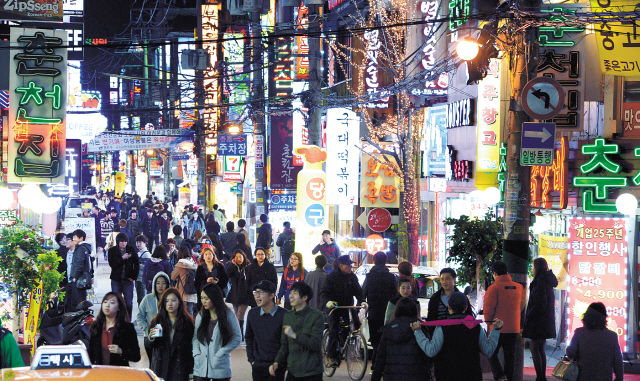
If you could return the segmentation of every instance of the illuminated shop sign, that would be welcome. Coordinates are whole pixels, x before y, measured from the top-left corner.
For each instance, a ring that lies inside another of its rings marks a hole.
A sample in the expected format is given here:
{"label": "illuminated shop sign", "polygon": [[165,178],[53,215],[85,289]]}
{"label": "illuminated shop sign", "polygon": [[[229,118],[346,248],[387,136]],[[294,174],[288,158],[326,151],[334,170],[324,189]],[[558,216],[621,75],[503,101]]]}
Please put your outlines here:
{"label": "illuminated shop sign", "polygon": [[204,81],[205,97],[204,101],[205,109],[200,112],[204,122],[204,131],[216,133],[219,123],[219,97],[220,93],[218,80],[219,74],[215,64],[218,59],[218,41],[219,20],[218,13],[220,8],[220,4],[202,4],[202,23],[203,49],[207,51],[211,64],[204,72]]}
{"label": "illuminated shop sign", "polygon": [[[378,97],[376,93],[380,92],[379,88],[383,86],[382,81],[383,71],[379,68],[381,67],[380,62],[383,57],[381,53],[383,45],[380,34],[380,30],[376,29],[375,30],[365,31],[364,34],[364,39],[366,42],[366,67],[364,75],[365,87],[367,93],[371,96]],[[366,107],[369,108],[388,108],[390,105],[390,100],[389,95],[385,97],[377,100],[367,102]]]}
{"label": "illuminated shop sign", "polygon": [[63,183],[65,178],[63,167],[66,142],[65,125],[67,98],[67,86],[66,75],[67,53],[63,43],[66,38],[66,32],[45,30],[12,28],[11,33],[11,45],[17,47],[10,50],[10,77],[11,99],[16,101],[10,102],[8,148],[9,153],[7,178],[9,182]]}
{"label": "illuminated shop sign", "polygon": [[475,103],[475,99],[468,98],[463,100],[458,101],[447,104],[447,119],[446,126],[448,129],[465,126],[470,126],[474,124]]}
{"label": "illuminated shop sign", "polygon": [[560,148],[556,150],[552,166],[531,166],[531,172],[530,183],[531,201],[530,203],[532,207],[548,209],[552,208],[553,202],[552,194],[558,194],[558,205],[559,209],[566,209],[568,200],[568,161],[569,145],[567,137],[562,137],[560,143]]}
{"label": "illuminated shop sign", "polygon": [[327,149],[326,172],[327,180],[326,203],[333,205],[358,205],[358,184],[359,150],[356,145],[359,140],[360,120],[356,113],[349,109],[341,108],[327,109]]}
{"label": "illuminated shop sign", "polygon": [[[440,35],[435,32],[438,30],[438,23],[432,22],[437,18],[440,4],[440,1],[421,1],[420,8],[425,23],[423,29],[423,35],[426,40],[423,44],[424,48],[422,49],[423,55],[421,62],[422,67],[427,73],[427,75],[431,75],[438,59],[437,48],[437,43]],[[448,86],[448,73],[443,73],[435,80],[427,80],[423,89],[412,89],[412,94],[418,96],[441,95],[446,95]]]}
{"label": "illuminated shop sign", "polygon": [[287,104],[291,102],[288,98],[293,94],[293,66],[292,47],[293,37],[277,37],[275,40],[275,61],[273,65],[269,65],[273,68],[271,72],[272,81],[269,82],[269,87],[270,95],[274,96],[276,99]]}
{"label": "illuminated shop sign", "polygon": [[247,33],[245,29],[241,29],[235,30],[231,28],[224,34],[223,53],[226,64],[227,74],[225,77],[225,95],[227,96],[229,105],[227,116],[228,121],[237,121],[241,119],[245,107],[245,103],[249,100],[250,92],[250,75],[244,72],[244,61],[246,38]]}
{"label": "illuminated shop sign", "polygon": [[309,11],[308,7],[303,4],[302,6],[297,8],[298,13],[297,18],[297,24],[296,29],[301,31],[296,37],[296,52],[298,55],[296,58],[296,80],[307,80],[309,77],[309,61],[308,52],[309,54],[308,36],[305,32],[308,28],[308,17]]}
{"label": "illuminated shop sign", "polygon": [[581,318],[591,302],[603,302],[607,309],[607,328],[611,330],[617,334],[620,347],[624,353],[628,352],[627,342],[628,330],[627,321],[628,295],[627,291],[628,251],[626,223],[624,219],[608,218],[586,218],[572,217],[568,219],[569,225],[569,247],[568,270],[570,278],[570,283],[567,300],[567,333],[569,342],[575,329],[583,326]]}
{"label": "illuminated shop sign", "polygon": [[360,179],[360,206],[365,207],[375,207],[392,208],[399,207],[399,189],[400,179],[389,165],[379,163],[384,161],[381,154],[375,153],[368,154],[363,152]]}
{"label": "illuminated shop sign", "polygon": [[449,12],[449,26],[450,30],[454,30],[459,27],[463,25],[468,19],[471,12],[471,0],[450,0],[448,4]]}
{"label": "illuminated shop sign", "polygon": [[499,172],[499,154],[501,138],[501,126],[503,125],[504,115],[501,109],[501,97],[500,88],[501,80],[500,75],[501,61],[497,59],[492,59],[489,64],[489,69],[485,78],[479,82],[478,87],[479,96],[477,102],[478,121],[477,138],[477,157],[478,167],[475,171],[482,172]]}
{"label": "illuminated shop sign", "polygon": [[0,0],[0,19],[7,20],[25,20],[59,22],[63,21],[63,0]]}
{"label": "illuminated shop sign", "polygon": [[453,146],[448,145],[447,148],[448,166],[447,164],[446,179],[448,181],[461,181],[465,182],[472,178],[473,161],[465,160],[456,160],[457,156],[457,150],[453,150]]}

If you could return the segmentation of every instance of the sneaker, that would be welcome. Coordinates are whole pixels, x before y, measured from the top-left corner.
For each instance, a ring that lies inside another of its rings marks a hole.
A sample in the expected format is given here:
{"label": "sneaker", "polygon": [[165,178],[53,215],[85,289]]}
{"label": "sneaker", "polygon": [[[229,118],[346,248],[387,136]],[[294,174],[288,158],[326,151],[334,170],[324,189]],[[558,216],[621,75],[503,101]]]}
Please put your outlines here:
{"label": "sneaker", "polygon": [[330,359],[328,366],[328,367],[335,368],[339,367],[339,360],[335,359]]}

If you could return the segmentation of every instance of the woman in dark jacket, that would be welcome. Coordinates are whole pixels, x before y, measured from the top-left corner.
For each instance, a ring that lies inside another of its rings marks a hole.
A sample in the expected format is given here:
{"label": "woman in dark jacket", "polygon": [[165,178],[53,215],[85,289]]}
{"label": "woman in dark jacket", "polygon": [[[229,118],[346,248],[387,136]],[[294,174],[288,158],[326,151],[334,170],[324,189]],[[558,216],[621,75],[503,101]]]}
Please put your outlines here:
{"label": "woman in dark jacket", "polygon": [[206,232],[209,237],[218,236],[220,232],[221,228],[219,224],[215,219],[213,212],[210,212],[207,216],[206,218],[205,225]]}
{"label": "woman in dark jacket", "polygon": [[236,236],[237,244],[234,249],[234,253],[238,250],[242,250],[242,251],[245,255],[249,261],[253,261],[253,257],[252,255],[251,248],[246,241],[246,238],[244,234],[238,233]]}
{"label": "woman in dark jacket", "polygon": [[[149,335],[147,339],[149,344],[153,349],[153,356],[150,367],[156,375],[166,381],[189,381],[189,374],[193,372],[194,362],[192,351],[192,340],[194,333],[194,322],[191,316],[187,311],[179,290],[175,288],[169,288],[164,292],[158,305],[158,313],[151,321],[149,325]],[[156,328],[159,323],[162,328],[162,333]]]}
{"label": "woman in dark jacket", "polygon": [[195,279],[195,288],[196,286],[198,300],[197,305],[197,310],[200,311],[202,306],[200,298],[201,293],[200,292],[205,285],[209,283],[213,283],[218,285],[224,295],[225,294],[229,278],[224,268],[224,265],[219,261],[211,248],[207,247],[202,250],[200,264],[196,270]]}
{"label": "woman in dark jacket", "polygon": [[382,378],[386,381],[427,381],[431,380],[430,365],[428,358],[418,343],[410,324],[417,321],[417,309],[415,301],[409,298],[402,298],[396,304],[395,317],[392,322],[384,327],[382,337],[377,349],[378,351],[372,374],[371,381],[378,381]]}
{"label": "woman in dark jacket", "polygon": [[250,297],[249,284],[248,286],[246,272],[248,265],[248,261],[243,250],[235,250],[233,254],[233,258],[228,268],[229,281],[231,285],[231,288],[226,299],[226,302],[230,303],[234,306],[234,311],[239,322],[241,331],[243,332],[244,316],[248,305],[253,296]]}
{"label": "woman in dark jacket", "polygon": [[250,264],[247,268],[247,281],[249,297],[249,302],[252,307],[257,306],[251,290],[251,286],[258,283],[263,280],[268,280],[277,286],[278,282],[277,272],[276,271],[275,266],[266,259],[266,253],[264,249],[259,247],[255,250],[253,263]]}
{"label": "woman in dark jacket", "polygon": [[554,302],[555,298],[553,289],[558,285],[557,278],[549,268],[545,259],[540,257],[533,260],[533,279],[530,285],[530,294],[526,312],[523,333],[523,337],[531,339],[530,348],[538,381],[542,380],[546,380],[546,356],[545,349],[546,339],[556,338]]}
{"label": "woman in dark jacket", "polygon": [[129,322],[129,318],[124,300],[120,294],[113,292],[108,292],[103,298],[100,311],[96,319],[92,324],[90,330],[89,354],[92,364],[98,365],[129,366],[129,361],[136,362],[141,360],[140,350],[137,339],[137,334],[133,324]]}
{"label": "woman in dark jacket", "polygon": [[578,381],[612,381],[612,369],[617,381],[623,380],[623,362],[617,334],[607,328],[607,313],[604,304],[597,302],[590,304],[582,319],[584,327],[577,328],[566,351],[567,356],[577,361],[579,371],[578,376]]}

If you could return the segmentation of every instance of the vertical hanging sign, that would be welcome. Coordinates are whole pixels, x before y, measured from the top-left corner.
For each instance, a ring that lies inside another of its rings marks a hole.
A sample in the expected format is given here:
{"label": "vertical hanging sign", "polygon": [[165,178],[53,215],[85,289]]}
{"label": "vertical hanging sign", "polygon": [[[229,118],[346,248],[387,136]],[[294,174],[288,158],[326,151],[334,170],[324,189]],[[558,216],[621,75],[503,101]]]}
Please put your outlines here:
{"label": "vertical hanging sign", "polygon": [[395,208],[399,207],[399,187],[400,181],[398,177],[390,166],[386,164],[380,164],[385,161],[381,153],[362,153],[361,177],[360,190],[360,207],[372,207]]}
{"label": "vertical hanging sign", "polygon": [[358,205],[358,184],[359,150],[355,145],[360,139],[359,135],[360,121],[356,113],[351,110],[342,108],[336,108],[327,110],[327,149],[326,172],[327,182],[326,203],[334,205]]}
{"label": "vertical hanging sign", "polygon": [[219,96],[220,92],[219,87],[219,74],[215,64],[218,59],[218,42],[219,22],[218,13],[221,5],[206,4],[202,4],[202,23],[203,49],[207,51],[211,64],[204,72],[204,78],[205,100],[204,98],[205,109],[201,111],[202,118],[204,122],[204,131],[216,133],[219,123]]}
{"label": "vertical hanging sign", "polygon": [[298,173],[303,168],[293,165],[294,158],[292,117],[289,115],[271,116],[270,165],[270,183],[271,189],[296,189]]}
{"label": "vertical hanging sign", "polygon": [[297,24],[296,29],[301,33],[296,36],[296,51],[297,55],[296,60],[296,80],[309,80],[309,49],[307,32],[308,28],[308,20],[309,8],[303,4],[303,5],[297,8],[298,13],[297,18]]}
{"label": "vertical hanging sign", "polygon": [[65,43],[67,35],[65,31],[58,31],[18,28],[12,28],[9,73],[10,96],[12,100],[10,104],[8,139],[8,169],[7,182],[61,183],[65,181],[64,165],[66,142],[66,133],[65,120],[67,100],[67,89],[66,76],[67,54]]}
{"label": "vertical hanging sign", "polygon": [[492,59],[489,65],[489,69],[486,77],[478,85],[477,114],[478,112],[477,145],[477,167],[476,172],[498,172],[500,159],[501,128],[504,117],[501,107],[500,76],[501,62],[497,59]]}

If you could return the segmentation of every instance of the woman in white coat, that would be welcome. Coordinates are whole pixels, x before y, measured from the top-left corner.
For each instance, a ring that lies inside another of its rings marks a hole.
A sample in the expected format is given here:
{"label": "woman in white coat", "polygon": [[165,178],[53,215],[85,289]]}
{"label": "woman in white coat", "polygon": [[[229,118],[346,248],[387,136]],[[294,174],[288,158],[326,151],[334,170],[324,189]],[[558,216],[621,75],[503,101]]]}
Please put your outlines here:
{"label": "woman in white coat", "polygon": [[221,290],[217,285],[211,283],[202,288],[201,293],[202,310],[197,316],[195,324],[195,332],[192,343],[193,347],[194,365],[193,375],[195,381],[220,380],[230,380],[232,375],[230,353],[241,343],[241,335],[239,323],[235,315],[225,304]]}

